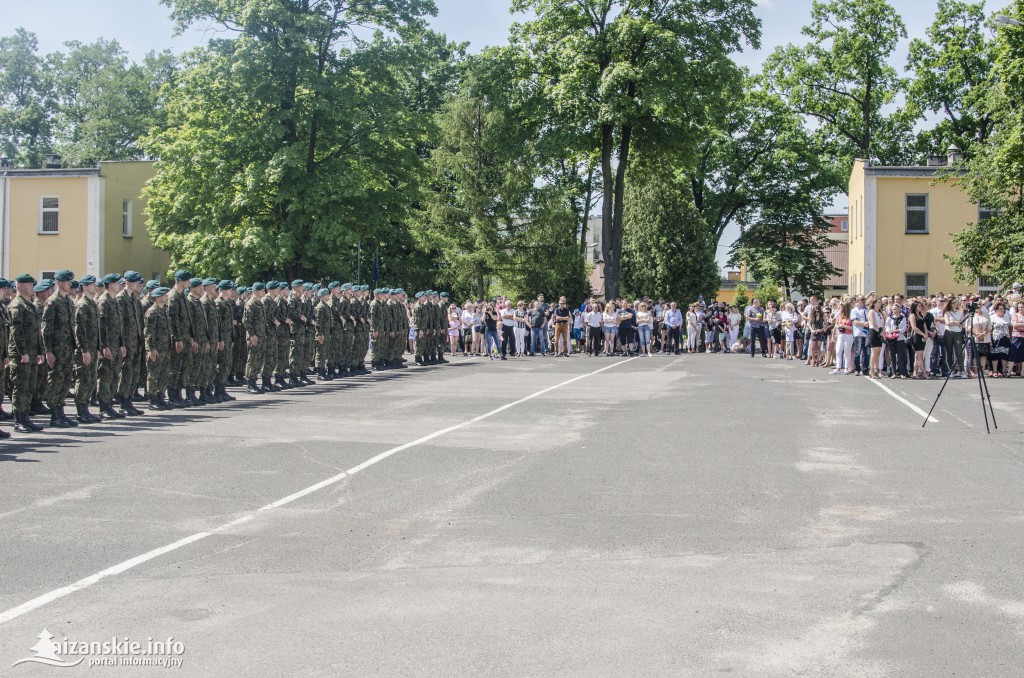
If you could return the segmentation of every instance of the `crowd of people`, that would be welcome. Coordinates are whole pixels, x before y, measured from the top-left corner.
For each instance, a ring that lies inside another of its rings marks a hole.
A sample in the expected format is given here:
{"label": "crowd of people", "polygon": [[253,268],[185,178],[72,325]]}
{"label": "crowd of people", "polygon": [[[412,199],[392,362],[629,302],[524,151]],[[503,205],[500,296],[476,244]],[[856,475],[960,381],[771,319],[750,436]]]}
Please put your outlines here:
{"label": "crowd of people", "polygon": [[[452,303],[446,293],[428,290],[409,297],[404,290],[337,282],[270,281],[241,286],[231,280],[199,277],[180,269],[168,287],[132,271],[77,278],[67,269],[42,282],[25,273],[10,281],[0,278],[0,395],[10,396],[14,412],[4,412],[0,398],[0,420],[14,420],[17,432],[42,431],[32,416],[50,416],[50,427],[66,428],[144,414],[134,403],[146,403],[153,412],[235,401],[226,388],[237,386],[257,395],[349,376],[369,374],[366,360],[376,370],[405,368],[407,351],[418,365],[447,364],[446,353],[502,360],[530,356],[651,356],[655,354],[740,353],[803,362],[839,374],[897,378],[970,377],[980,369],[992,378],[1019,377],[1024,363],[1024,303],[1019,282],[1004,294],[917,297],[853,295],[821,302],[814,296],[797,302],[755,299],[743,308],[699,299],[684,308],[663,299],[588,300],[573,307],[564,296],[549,305],[542,294],[532,301],[503,298]],[[68,398],[76,405],[74,419],[64,413]]]}
{"label": "crowd of people", "polygon": [[486,356],[494,360],[550,354],[559,357],[581,352],[592,356],[650,356],[656,353],[745,353],[780,359],[805,361],[806,365],[831,369],[831,374],[920,379],[940,377],[969,378],[979,369],[992,378],[1019,377],[1024,360],[1024,306],[1019,282],[1004,293],[986,296],[937,294],[927,297],[852,295],[821,301],[815,296],[795,302],[786,300],[753,301],[744,308],[700,299],[682,308],[675,302],[650,299],[589,300],[572,308],[564,296],[550,306],[542,295],[529,302],[504,298],[448,304],[448,351],[469,356]]}

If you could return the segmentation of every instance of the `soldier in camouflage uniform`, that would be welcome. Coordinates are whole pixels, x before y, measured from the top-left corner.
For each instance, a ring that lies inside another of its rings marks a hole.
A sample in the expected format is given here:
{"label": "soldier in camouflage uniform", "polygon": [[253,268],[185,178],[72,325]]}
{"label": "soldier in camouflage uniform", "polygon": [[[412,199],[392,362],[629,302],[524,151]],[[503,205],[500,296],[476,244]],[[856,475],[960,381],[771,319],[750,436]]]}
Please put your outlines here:
{"label": "soldier in camouflage uniform", "polygon": [[209,404],[199,397],[199,391],[206,369],[211,350],[209,331],[207,324],[206,315],[202,305],[201,298],[203,291],[203,279],[193,278],[189,283],[188,308],[194,343],[192,362],[186,382],[185,401],[195,407]]}
{"label": "soldier in camouflage uniform", "polygon": [[343,325],[340,311],[341,301],[341,283],[337,281],[331,281],[327,287],[331,295],[326,300],[332,314],[332,321],[333,330],[329,338],[330,343],[327,350],[327,373],[333,378],[339,377],[341,373],[341,365],[340,361],[343,341]]}
{"label": "soldier in camouflage uniform", "polygon": [[234,308],[235,284],[229,280],[221,280],[217,286],[219,295],[216,301],[220,324],[220,336],[223,347],[219,353],[216,374],[215,396],[222,402],[229,402],[237,399],[227,393],[226,388],[232,367],[234,363]]}
{"label": "soldier in camouflage uniform", "polygon": [[281,309],[277,300],[280,293],[277,280],[266,282],[266,293],[263,297],[262,301],[266,314],[268,329],[266,344],[264,352],[263,385],[264,389],[273,392],[283,391],[283,383],[279,384],[276,378],[279,361],[280,343],[279,336],[286,336],[287,326],[281,313]]}
{"label": "soldier in camouflage uniform", "polygon": [[57,272],[54,277],[58,291],[48,299],[43,308],[41,327],[42,346],[45,362],[49,368],[48,381],[45,400],[51,412],[51,426],[58,428],[71,428],[77,426],[77,422],[69,420],[63,412],[68,389],[72,381],[74,353],[74,331],[73,308],[69,294],[74,274],[69,270],[65,269]]}
{"label": "soldier in camouflage uniform", "polygon": [[171,291],[165,287],[156,287],[146,295],[150,300],[144,318],[144,349],[147,366],[147,393],[149,397],[149,410],[162,411],[171,409],[164,398],[173,352],[173,344],[171,339],[169,315],[167,309],[167,294]]}
{"label": "soldier in camouflage uniform", "polygon": [[191,275],[187,270],[180,270],[175,273],[174,287],[168,295],[167,303],[170,329],[174,352],[170,363],[168,380],[169,388],[168,404],[173,408],[191,407],[193,403],[182,396],[197,348],[197,344],[194,339],[188,300]]}
{"label": "soldier in camouflage uniform", "polygon": [[307,384],[311,385],[315,383],[311,378],[312,374],[312,364],[315,357],[316,339],[315,311],[314,309],[316,301],[313,289],[313,283],[307,281],[303,286],[303,309],[306,320],[304,327],[305,334],[304,343],[304,361],[300,378]]}
{"label": "soldier in camouflage uniform", "polygon": [[352,283],[344,283],[339,288],[341,292],[338,301],[338,311],[341,323],[341,342],[339,350],[339,368],[342,376],[352,376],[351,365],[355,342],[355,320],[352,297]]}
{"label": "soldier in camouflage uniform", "polygon": [[[142,310],[143,322],[144,323],[145,314],[153,303],[151,295],[152,291],[162,286],[158,280],[151,280],[146,282],[139,296],[139,302]],[[149,362],[147,356],[142,354],[140,364],[139,381],[140,387],[146,387],[148,382],[147,370]],[[148,392],[142,400],[146,401],[150,400]]]}
{"label": "soldier in camouflage uniform", "polygon": [[229,370],[228,386],[239,386],[246,385],[245,373],[247,358],[247,346],[245,329],[243,323],[244,307],[251,296],[247,287],[234,285],[231,303],[232,317],[232,364]]}
{"label": "soldier in camouflage uniform", "polygon": [[[44,359],[38,366],[35,380],[35,391],[31,401],[30,411],[32,415],[50,415],[51,411],[44,403],[48,386],[49,366]],[[52,279],[42,279],[34,287],[35,297],[33,304],[41,326],[43,307],[48,299],[55,293],[55,285]]]}
{"label": "soldier in camouflage uniform", "polygon": [[116,389],[126,351],[123,342],[124,323],[116,297],[120,290],[120,274],[108,274],[101,279],[104,289],[97,302],[98,321],[100,344],[100,358],[98,368],[98,396],[101,418],[110,420],[123,418],[127,416],[113,409],[113,399],[117,393]]}
{"label": "soldier in camouflage uniform", "polygon": [[304,360],[306,332],[305,325],[307,319],[302,298],[302,288],[305,282],[299,279],[291,282],[291,292],[283,302],[283,306],[286,314],[289,334],[289,340],[287,345],[289,378],[288,385],[294,388],[306,385],[306,381],[301,379],[304,369],[303,364]]}
{"label": "soldier in camouflage uniform", "polygon": [[375,370],[383,370],[384,356],[384,346],[386,334],[384,313],[383,288],[378,288],[373,291],[373,298],[370,304],[371,334],[373,342],[371,348],[371,364]]}
{"label": "soldier in camouflage uniform", "polygon": [[95,299],[96,293],[96,277],[87,274],[79,282],[83,294],[74,306],[74,337],[76,346],[74,368],[74,395],[78,422],[83,424],[98,423],[102,419],[89,412],[89,404],[97,389],[100,346],[99,341],[99,326],[98,311]]}
{"label": "soldier in camouflage uniform", "polygon": [[328,381],[333,378],[327,373],[328,353],[328,348],[330,344],[333,330],[333,314],[329,304],[330,290],[323,288],[316,291],[318,300],[314,310],[315,340],[315,365],[316,373],[321,380]]}
{"label": "soldier in camouflage uniform", "polygon": [[436,359],[438,363],[443,364],[449,363],[444,356],[447,343],[448,319],[448,310],[450,301],[448,293],[442,292],[440,295],[440,301],[438,305],[439,330]]}
{"label": "soldier in camouflage uniform", "polygon": [[216,404],[222,401],[214,393],[217,370],[217,365],[223,345],[220,333],[221,326],[220,313],[215,300],[219,297],[218,281],[212,278],[202,280],[203,293],[200,298],[200,302],[207,325],[207,338],[210,349],[203,362],[203,367],[197,387],[200,401],[204,404]]}
{"label": "soldier in camouflage uniform", "polygon": [[[2,406],[3,397],[6,393],[8,367],[4,366],[2,361],[9,358],[7,351],[10,334],[10,318],[8,308],[7,289],[15,284],[3,278],[0,278],[0,420],[6,421],[12,419],[13,415],[5,411]],[[0,438],[10,437],[5,435],[0,434]]]}
{"label": "soldier in camouflage uniform", "polygon": [[264,303],[265,287],[263,283],[257,282],[252,287],[252,295],[245,305],[242,320],[242,324],[247,336],[247,359],[245,373],[248,394],[261,394],[265,392],[263,388],[257,385],[257,378],[263,377],[263,387],[270,386],[269,378],[264,371],[266,363],[264,354],[265,348],[269,343],[268,332],[269,326],[266,314],[267,307]]}
{"label": "soldier in camouflage uniform", "polygon": [[31,400],[35,391],[37,369],[42,360],[40,342],[39,319],[32,301],[35,280],[31,275],[23,274],[16,277],[17,295],[10,303],[8,308],[10,316],[10,335],[8,343],[8,355],[13,367],[11,378],[12,388],[12,400],[16,431],[27,433],[41,431],[42,427],[35,424],[30,420]]}
{"label": "soldier in camouflage uniform", "polygon": [[118,411],[127,416],[138,416],[145,414],[134,406],[133,401],[140,380],[142,354],[144,347],[144,332],[142,308],[138,299],[143,283],[142,275],[134,271],[126,271],[123,278],[124,289],[117,295],[116,299],[119,305],[124,326],[123,333],[123,340],[126,353],[121,368],[117,390]]}
{"label": "soldier in camouflage uniform", "polygon": [[369,323],[369,304],[367,300],[369,287],[365,284],[358,287],[356,295],[358,306],[356,333],[356,341],[354,367],[358,374],[369,374],[365,363],[369,347],[370,328]]}

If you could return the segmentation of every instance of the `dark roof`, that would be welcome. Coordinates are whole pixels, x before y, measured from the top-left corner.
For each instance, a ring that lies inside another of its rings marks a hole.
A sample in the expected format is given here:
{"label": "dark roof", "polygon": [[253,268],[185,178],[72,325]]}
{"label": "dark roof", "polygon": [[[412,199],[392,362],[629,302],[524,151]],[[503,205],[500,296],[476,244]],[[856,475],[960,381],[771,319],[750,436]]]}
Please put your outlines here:
{"label": "dark roof", "polygon": [[75,177],[100,176],[100,167],[94,168],[65,168],[43,169],[0,169],[0,176],[14,178],[58,177]]}

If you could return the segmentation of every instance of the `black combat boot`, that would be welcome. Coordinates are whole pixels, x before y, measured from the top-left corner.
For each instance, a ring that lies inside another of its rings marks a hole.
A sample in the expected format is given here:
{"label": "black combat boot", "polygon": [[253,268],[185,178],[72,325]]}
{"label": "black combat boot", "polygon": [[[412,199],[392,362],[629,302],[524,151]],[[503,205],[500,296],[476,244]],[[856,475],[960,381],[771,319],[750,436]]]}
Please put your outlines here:
{"label": "black combat boot", "polygon": [[258,386],[256,379],[252,379],[247,381],[247,385],[246,392],[250,394],[258,395],[264,393],[264,390]]}
{"label": "black combat boot", "polygon": [[274,384],[279,391],[288,390],[289,386],[284,380],[282,375],[276,375],[274,380]]}
{"label": "black combat boot", "polygon": [[150,397],[148,407],[149,411],[163,411],[166,409],[164,405],[161,404],[159,397],[154,395]]}
{"label": "black combat boot", "polygon": [[300,388],[306,385],[305,383],[300,381],[297,377],[293,376],[289,381],[289,385],[293,388]]}
{"label": "black combat boot", "polygon": [[77,427],[79,423],[74,420],[67,417],[65,411],[65,405],[60,405],[58,408],[58,412],[61,419],[73,427]]}
{"label": "black combat boot", "polygon": [[122,397],[122,412],[128,416],[135,417],[144,415],[144,412],[135,407],[131,396]]}
{"label": "black combat boot", "polygon": [[172,409],[179,409],[183,407],[180,393],[178,389],[172,389],[167,389],[167,399],[168,403]]}
{"label": "black combat boot", "polygon": [[100,418],[90,413],[88,404],[77,404],[76,402],[77,421],[82,424],[90,424],[99,422]]}
{"label": "black combat boot", "polygon": [[107,421],[111,421],[123,418],[115,412],[111,404],[100,400],[99,410],[101,419]]}
{"label": "black combat boot", "polygon": [[50,409],[45,406],[40,399],[32,398],[31,404],[29,412],[33,415],[47,415],[51,414]]}
{"label": "black combat boot", "polygon": [[6,411],[0,405],[0,421],[9,421],[14,419],[13,414]]}
{"label": "black combat boot", "polygon": [[65,424],[65,420],[61,418],[60,414],[55,408],[51,408],[50,423],[50,428],[71,428],[72,426],[69,422]]}
{"label": "black combat boot", "polygon": [[15,411],[13,414],[15,422],[14,430],[21,433],[33,433],[35,430],[28,419],[28,411],[20,412]]}
{"label": "black combat boot", "polygon": [[221,398],[222,402],[230,402],[238,400],[229,394],[228,393],[224,385],[218,387],[219,389],[219,394]]}
{"label": "black combat boot", "polygon": [[152,400],[142,395],[137,387],[130,398],[132,403],[144,403]]}
{"label": "black combat boot", "polygon": [[207,400],[212,404],[219,404],[223,402],[215,390],[212,384],[203,389]]}
{"label": "black combat boot", "polygon": [[270,377],[266,376],[262,378],[262,388],[264,392],[269,392],[273,393],[278,392],[282,390],[275,385]]}

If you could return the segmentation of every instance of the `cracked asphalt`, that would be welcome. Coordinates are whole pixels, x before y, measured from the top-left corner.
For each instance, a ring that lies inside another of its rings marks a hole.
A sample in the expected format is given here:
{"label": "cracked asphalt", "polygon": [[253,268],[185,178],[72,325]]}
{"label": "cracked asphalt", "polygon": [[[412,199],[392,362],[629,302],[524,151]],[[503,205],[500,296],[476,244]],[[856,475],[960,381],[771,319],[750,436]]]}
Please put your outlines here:
{"label": "cracked asphalt", "polygon": [[[836,376],[795,363],[734,356],[698,355],[631,360],[584,357],[491,361],[458,359],[449,366],[395,371],[261,397],[243,396],[236,403],[11,439],[0,445],[0,674],[244,676],[707,676],[1019,676],[1024,662],[1024,379],[989,382],[1000,430],[985,436],[976,382],[952,381],[927,428],[911,409],[864,379]],[[184,647],[181,667],[87,666],[91,655],[64,654],[60,661],[85,660],[69,670],[27,661],[44,627],[59,641],[175,639]],[[927,411],[940,383],[885,381],[899,396]]]}

